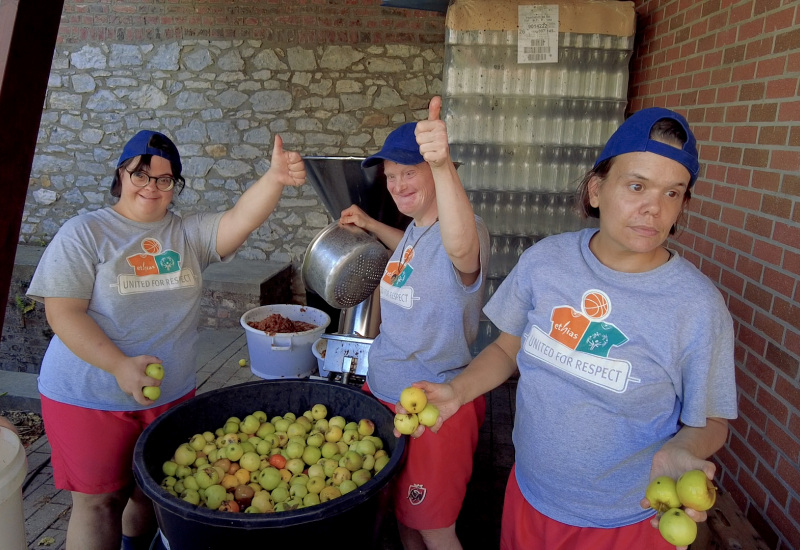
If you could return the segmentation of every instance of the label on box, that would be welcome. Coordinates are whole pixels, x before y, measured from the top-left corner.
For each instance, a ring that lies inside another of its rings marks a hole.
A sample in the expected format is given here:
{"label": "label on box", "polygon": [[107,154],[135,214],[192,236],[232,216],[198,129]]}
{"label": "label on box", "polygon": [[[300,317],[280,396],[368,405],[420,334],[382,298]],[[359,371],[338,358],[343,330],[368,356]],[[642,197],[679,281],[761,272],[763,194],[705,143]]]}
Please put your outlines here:
{"label": "label on box", "polygon": [[559,5],[519,5],[518,10],[518,63],[557,63],[558,57]]}

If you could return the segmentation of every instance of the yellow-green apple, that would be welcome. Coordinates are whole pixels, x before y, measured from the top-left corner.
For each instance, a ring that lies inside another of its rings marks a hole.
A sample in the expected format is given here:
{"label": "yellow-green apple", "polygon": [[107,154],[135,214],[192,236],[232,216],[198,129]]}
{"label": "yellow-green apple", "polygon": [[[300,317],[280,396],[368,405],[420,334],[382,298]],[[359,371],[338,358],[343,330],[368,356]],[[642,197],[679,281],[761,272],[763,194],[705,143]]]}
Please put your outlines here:
{"label": "yellow-green apple", "polygon": [[307,507],[316,505],[320,503],[319,493],[308,493],[303,499],[303,506]]}
{"label": "yellow-green apple", "polygon": [[432,403],[428,402],[424,408],[417,415],[420,423],[428,427],[434,426],[437,421],[439,417],[439,411],[437,407]]}
{"label": "yellow-green apple", "polygon": [[197,452],[187,443],[183,443],[176,449],[174,457],[174,461],[180,466],[189,466],[196,460],[197,456]]}
{"label": "yellow-green apple", "polygon": [[320,500],[322,502],[326,502],[332,500],[341,496],[341,492],[338,487],[332,486],[325,486],[319,494]]}
{"label": "yellow-green apple", "polygon": [[324,468],[321,463],[317,462],[316,464],[310,465],[308,469],[307,474],[310,478],[315,476],[325,478]]}
{"label": "yellow-green apple", "polygon": [[321,457],[321,448],[312,446],[308,446],[303,449],[302,457],[303,461],[309,466],[315,465]]}
{"label": "yellow-green apple", "polygon": [[416,414],[410,413],[408,414],[396,414],[394,418],[394,425],[398,432],[405,435],[410,435],[414,433],[418,427],[419,422]]}
{"label": "yellow-green apple", "polygon": [[302,458],[292,458],[288,460],[285,467],[291,474],[295,474],[302,473],[306,467],[305,463]]}
{"label": "yellow-green apple", "polygon": [[352,473],[351,478],[356,484],[357,486],[361,486],[371,479],[371,473],[366,469],[361,469],[356,471]]}
{"label": "yellow-green apple", "polygon": [[282,432],[286,433],[288,429],[292,422],[284,418],[278,418],[273,422],[276,432]]}
{"label": "yellow-green apple", "polygon": [[312,406],[311,411],[313,419],[318,420],[326,418],[327,414],[327,407],[323,404],[319,403]]}
{"label": "yellow-green apple", "polygon": [[309,434],[306,440],[306,445],[314,447],[321,447],[325,442],[325,438],[323,433],[319,432],[316,432]]}
{"label": "yellow-green apple", "polygon": [[336,425],[330,424],[327,431],[325,433],[325,437],[326,441],[332,442],[336,442],[342,439],[343,433],[342,427]]}
{"label": "yellow-green apple", "polygon": [[358,488],[358,486],[352,479],[344,481],[338,486],[343,496],[344,495]]}
{"label": "yellow-green apple", "polygon": [[351,472],[354,472],[362,468],[363,462],[363,456],[355,451],[348,451],[342,459],[343,464],[341,464]]}
{"label": "yellow-green apple", "polygon": [[287,444],[286,450],[286,454],[289,459],[297,458],[301,457],[305,448],[305,444],[297,441],[292,441]]}
{"label": "yellow-green apple", "polygon": [[186,489],[180,494],[180,498],[191,504],[195,505],[199,505],[200,501],[200,497],[199,492],[195,489]]}
{"label": "yellow-green apple", "polygon": [[351,471],[345,467],[340,466],[335,469],[333,474],[331,477],[333,484],[337,486],[341,484],[345,480],[351,479]]}
{"label": "yellow-green apple", "polygon": [[375,426],[373,421],[369,419],[361,419],[358,424],[358,431],[361,436],[371,436],[374,432]]}
{"label": "yellow-green apple", "polygon": [[226,489],[222,485],[216,484],[208,487],[205,491],[205,500],[207,508],[214,510],[218,509],[226,497]]}
{"label": "yellow-green apple", "polygon": [[270,494],[268,491],[262,489],[261,491],[257,491],[254,496],[251,502],[251,506],[257,507],[261,513],[265,513],[269,512],[273,510],[273,505]]}
{"label": "yellow-green apple", "polygon": [[650,507],[655,509],[660,515],[672,508],[680,508],[681,504],[677,493],[675,480],[668,476],[659,476],[651,481],[646,490],[645,496],[650,503]]}
{"label": "yellow-green apple", "polygon": [[237,443],[231,443],[224,448],[225,452],[225,457],[234,462],[238,461],[244,453],[244,449],[243,449],[241,444]]}
{"label": "yellow-green apple", "polygon": [[287,427],[287,434],[290,438],[298,436],[305,437],[307,432],[306,428],[300,423],[296,421],[292,423]]}
{"label": "yellow-green apple", "polygon": [[295,422],[299,424],[304,428],[306,433],[310,432],[313,426],[312,420],[302,415],[296,418]]}
{"label": "yellow-green apple", "polygon": [[160,387],[154,386],[145,386],[142,388],[142,392],[145,397],[153,401],[155,401],[160,397],[161,393]]}
{"label": "yellow-green apple", "polygon": [[400,402],[403,408],[409,413],[419,413],[424,409],[427,403],[427,397],[425,393],[422,389],[411,386],[404,389],[400,395]]}
{"label": "yellow-green apple", "polygon": [[359,440],[359,435],[357,429],[345,429],[342,436],[342,441],[349,445]]}
{"label": "yellow-green apple", "polygon": [[336,426],[340,427],[343,431],[345,426],[347,423],[346,419],[342,416],[338,415],[334,416],[329,419],[329,426]]}
{"label": "yellow-green apple", "polygon": [[185,489],[189,489],[197,491],[200,487],[195,476],[193,474],[182,479]]}
{"label": "yellow-green apple", "polygon": [[678,498],[683,506],[700,511],[705,511],[709,509],[714,505],[716,498],[716,488],[706,475],[702,470],[690,470],[681,475],[676,482],[676,489]]}
{"label": "yellow-green apple", "polygon": [[288,500],[290,496],[288,488],[279,486],[274,489],[270,493],[272,501],[275,503],[279,503]]}
{"label": "yellow-green apple", "polygon": [[163,365],[156,363],[151,363],[146,366],[145,373],[146,375],[161,381],[164,377],[164,372]]}
{"label": "yellow-green apple", "polygon": [[697,525],[681,508],[672,508],[665,512],[659,519],[659,530],[663,538],[672,545],[679,546],[688,546],[694,541],[697,535]]}
{"label": "yellow-green apple", "polygon": [[314,475],[315,476],[310,476],[306,486],[309,492],[319,494],[326,485],[325,477]]}
{"label": "yellow-green apple", "polygon": [[374,470],[376,474],[380,472],[390,461],[390,457],[387,455],[383,455],[375,459]]}
{"label": "yellow-green apple", "polygon": [[263,439],[265,439],[267,435],[275,432],[275,428],[274,425],[268,422],[263,422],[260,426],[256,433],[257,436]]}

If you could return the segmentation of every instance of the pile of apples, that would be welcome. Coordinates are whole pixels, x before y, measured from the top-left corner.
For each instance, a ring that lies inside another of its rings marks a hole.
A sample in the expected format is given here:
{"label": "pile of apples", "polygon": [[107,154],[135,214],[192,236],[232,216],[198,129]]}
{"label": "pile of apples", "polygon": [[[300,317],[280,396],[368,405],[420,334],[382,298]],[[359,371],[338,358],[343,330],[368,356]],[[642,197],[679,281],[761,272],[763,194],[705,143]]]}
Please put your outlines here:
{"label": "pile of apples", "polygon": [[375,425],[372,420],[348,421],[342,416],[327,418],[328,412],[326,405],[318,403],[299,416],[291,412],[268,419],[264,411],[256,411],[242,419],[230,417],[221,428],[193,435],[189,441],[179,445],[171,458],[162,465],[164,476],[160,486],[166,491],[194,505],[227,512],[268,513],[299,509],[333,500],[365,484],[388,464],[390,458],[380,438],[374,435]]}
{"label": "pile of apples", "polygon": [[427,400],[427,396],[423,390],[412,386],[402,390],[400,397],[400,403],[407,413],[403,414],[396,414],[394,420],[394,426],[401,434],[410,435],[414,433],[420,424],[429,427],[434,426],[439,417],[439,412],[438,408]]}
{"label": "pile of apples", "polygon": [[646,490],[645,496],[649,500],[651,508],[655,509],[659,515],[659,530],[663,538],[675,546],[688,546],[697,538],[697,525],[692,518],[687,515],[682,507],[690,508],[700,511],[709,510],[714,504],[716,500],[716,488],[702,470],[691,470],[684,473],[676,481],[668,476],[660,476],[651,481]]}

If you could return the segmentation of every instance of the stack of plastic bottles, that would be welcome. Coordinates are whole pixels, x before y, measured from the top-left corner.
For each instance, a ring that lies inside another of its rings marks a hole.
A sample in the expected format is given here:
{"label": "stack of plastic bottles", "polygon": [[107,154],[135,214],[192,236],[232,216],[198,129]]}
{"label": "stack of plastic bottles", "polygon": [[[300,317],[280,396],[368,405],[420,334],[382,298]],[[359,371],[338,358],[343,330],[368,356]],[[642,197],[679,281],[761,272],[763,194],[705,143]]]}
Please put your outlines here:
{"label": "stack of plastic bottles", "polygon": [[[523,33],[527,14],[545,4],[525,0],[454,0],[447,11],[443,101],[443,115],[448,127],[452,158],[460,164],[459,173],[476,213],[485,220],[490,231],[492,252],[486,290],[487,301],[527,247],[546,236],[593,225],[594,221],[581,218],[574,207],[576,188],[607,140],[624,119],[626,109],[630,58],[633,50],[635,21],[633,2],[610,0],[548,0],[547,5],[557,5],[557,48],[546,49],[543,41],[527,41],[531,35]],[[473,352],[477,353],[497,337],[497,328],[484,318]],[[553,62],[543,62],[538,52],[547,52]]]}

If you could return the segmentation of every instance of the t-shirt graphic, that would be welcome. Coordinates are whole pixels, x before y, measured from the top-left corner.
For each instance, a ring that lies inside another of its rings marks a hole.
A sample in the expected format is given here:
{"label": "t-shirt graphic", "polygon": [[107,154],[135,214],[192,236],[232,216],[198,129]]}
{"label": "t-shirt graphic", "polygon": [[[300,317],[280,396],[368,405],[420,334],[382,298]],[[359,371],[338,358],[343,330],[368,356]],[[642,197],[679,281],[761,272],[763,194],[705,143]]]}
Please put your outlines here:
{"label": "t-shirt graphic", "polygon": [[551,316],[551,325],[549,334],[544,333],[538,326],[533,326],[524,343],[523,352],[565,372],[591,383],[618,393],[624,392],[629,382],[640,382],[640,380],[631,376],[631,364],[627,361],[607,357],[612,348],[622,345],[629,340],[614,324],[603,322],[611,312],[611,301],[603,291],[593,289],[583,293],[580,312],[567,305],[554,307]]}
{"label": "t-shirt graphic", "polygon": [[118,274],[116,286],[120,294],[129,294],[168,290],[179,288],[195,286],[197,282],[191,269],[181,269],[181,257],[179,253],[173,250],[163,250],[160,242],[154,238],[146,238],[141,241],[141,246],[144,252],[131,255],[126,258],[127,262],[134,270],[134,274]]}
{"label": "t-shirt graphic", "polygon": [[413,287],[405,286],[414,270],[410,263],[411,260],[414,256],[413,246],[408,246],[403,253],[401,261],[390,261],[387,265],[380,284],[380,295],[382,300],[386,300],[395,304],[405,309],[412,309],[414,301],[419,300],[419,297],[415,297]]}

